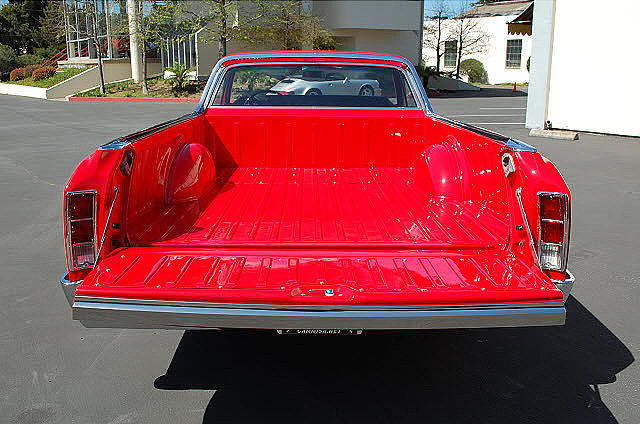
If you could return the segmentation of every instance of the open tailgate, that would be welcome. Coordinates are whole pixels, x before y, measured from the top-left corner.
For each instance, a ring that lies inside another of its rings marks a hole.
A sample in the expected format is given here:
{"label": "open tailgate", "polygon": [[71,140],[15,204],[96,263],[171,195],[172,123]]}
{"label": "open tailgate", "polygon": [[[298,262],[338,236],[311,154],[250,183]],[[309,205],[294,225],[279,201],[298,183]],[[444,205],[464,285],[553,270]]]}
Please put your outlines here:
{"label": "open tailgate", "polygon": [[405,251],[378,249],[367,251],[280,250],[222,249],[169,249],[161,247],[132,247],[116,251],[100,262],[77,289],[73,309],[74,317],[88,326],[212,328],[227,327],[252,328],[353,328],[362,329],[483,327],[563,324],[564,320],[563,295],[552,281],[536,267],[503,250],[465,251]]}

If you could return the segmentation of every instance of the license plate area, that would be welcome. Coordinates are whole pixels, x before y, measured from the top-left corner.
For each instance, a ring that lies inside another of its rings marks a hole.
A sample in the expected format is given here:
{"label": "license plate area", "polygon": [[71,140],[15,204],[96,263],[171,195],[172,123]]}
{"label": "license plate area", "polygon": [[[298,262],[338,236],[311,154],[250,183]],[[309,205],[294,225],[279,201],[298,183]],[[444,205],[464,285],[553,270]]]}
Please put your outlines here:
{"label": "license plate area", "polygon": [[363,330],[345,329],[285,329],[283,330],[276,330],[278,334],[285,335],[290,335],[294,334],[301,335],[358,335],[362,334]]}

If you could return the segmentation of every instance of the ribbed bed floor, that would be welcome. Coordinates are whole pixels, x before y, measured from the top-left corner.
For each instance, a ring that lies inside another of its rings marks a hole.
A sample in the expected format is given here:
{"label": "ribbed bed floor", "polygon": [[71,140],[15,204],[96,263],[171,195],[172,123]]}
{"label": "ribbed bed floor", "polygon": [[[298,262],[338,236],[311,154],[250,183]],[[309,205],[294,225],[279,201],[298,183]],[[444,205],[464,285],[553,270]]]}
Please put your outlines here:
{"label": "ribbed bed floor", "polygon": [[342,246],[375,248],[380,247],[399,248],[421,246],[434,246],[464,248],[489,248],[504,245],[507,228],[504,219],[471,203],[431,196],[417,185],[414,170],[407,168],[238,168],[219,171],[217,189],[209,200],[169,208],[164,215],[151,224],[147,232],[141,236],[141,241],[154,244],[200,246],[232,246],[337,247]]}

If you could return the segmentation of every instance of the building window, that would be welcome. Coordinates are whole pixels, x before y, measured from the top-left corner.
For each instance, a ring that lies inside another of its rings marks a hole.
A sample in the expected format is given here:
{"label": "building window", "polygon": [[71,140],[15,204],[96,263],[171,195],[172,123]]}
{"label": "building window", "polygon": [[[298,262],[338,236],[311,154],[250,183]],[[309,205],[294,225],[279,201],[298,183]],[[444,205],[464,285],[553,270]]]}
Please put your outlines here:
{"label": "building window", "polygon": [[506,68],[515,68],[519,69],[521,66],[522,42],[522,39],[513,39],[511,40],[507,40],[506,59]]}
{"label": "building window", "polygon": [[452,40],[450,41],[445,41],[444,63],[444,67],[455,67],[457,59],[457,40]]}

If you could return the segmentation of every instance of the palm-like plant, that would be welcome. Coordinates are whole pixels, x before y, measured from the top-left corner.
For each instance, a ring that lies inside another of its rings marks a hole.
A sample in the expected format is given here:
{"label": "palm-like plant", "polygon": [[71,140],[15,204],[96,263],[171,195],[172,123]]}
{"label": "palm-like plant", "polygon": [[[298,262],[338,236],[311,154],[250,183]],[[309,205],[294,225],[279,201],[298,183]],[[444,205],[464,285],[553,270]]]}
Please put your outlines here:
{"label": "palm-like plant", "polygon": [[176,64],[172,67],[169,67],[164,70],[169,71],[172,75],[167,78],[172,87],[173,91],[180,92],[186,90],[190,84],[189,73],[195,69],[195,67],[188,68],[182,64]]}
{"label": "palm-like plant", "polygon": [[430,66],[426,66],[423,63],[415,67],[418,74],[422,80],[425,89],[427,89],[430,78],[435,77],[440,75],[441,73],[434,68],[436,67]]}

